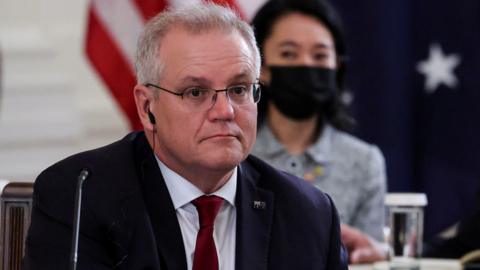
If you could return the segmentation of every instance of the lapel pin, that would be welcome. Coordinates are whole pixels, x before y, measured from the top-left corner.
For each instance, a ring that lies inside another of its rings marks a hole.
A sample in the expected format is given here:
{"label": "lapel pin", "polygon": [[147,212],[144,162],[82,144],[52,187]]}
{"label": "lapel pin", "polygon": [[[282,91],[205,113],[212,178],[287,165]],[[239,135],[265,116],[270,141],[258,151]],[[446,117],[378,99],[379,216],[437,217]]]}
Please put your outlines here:
{"label": "lapel pin", "polygon": [[254,201],[253,202],[253,208],[256,209],[265,210],[266,208],[266,202],[262,201],[258,201],[256,200]]}

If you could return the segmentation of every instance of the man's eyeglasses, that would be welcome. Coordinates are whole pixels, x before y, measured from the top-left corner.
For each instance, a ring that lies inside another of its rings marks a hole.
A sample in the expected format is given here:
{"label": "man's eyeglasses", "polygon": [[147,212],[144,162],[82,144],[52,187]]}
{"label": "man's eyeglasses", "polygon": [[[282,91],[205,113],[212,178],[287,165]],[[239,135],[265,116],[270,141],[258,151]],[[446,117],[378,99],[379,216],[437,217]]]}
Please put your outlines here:
{"label": "man's eyeglasses", "polygon": [[151,83],[146,83],[145,87],[153,87],[171,94],[181,97],[186,107],[190,111],[202,111],[209,110],[216,101],[218,92],[225,92],[232,105],[242,106],[256,103],[260,100],[261,92],[260,83],[252,83],[233,85],[221,90],[196,87],[190,87],[181,92],[172,91]]}

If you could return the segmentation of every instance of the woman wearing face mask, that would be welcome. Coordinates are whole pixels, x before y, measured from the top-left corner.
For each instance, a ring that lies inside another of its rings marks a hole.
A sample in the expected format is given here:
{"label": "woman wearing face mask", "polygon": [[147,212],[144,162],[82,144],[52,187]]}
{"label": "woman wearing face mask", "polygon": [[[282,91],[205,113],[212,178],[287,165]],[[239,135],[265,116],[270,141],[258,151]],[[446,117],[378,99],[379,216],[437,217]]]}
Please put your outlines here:
{"label": "woman wearing face mask", "polygon": [[[344,93],[345,47],[338,16],[330,6],[318,0],[273,0],[266,3],[258,12],[252,22],[263,58],[263,64],[261,80],[265,86],[259,106],[259,115],[257,141],[253,153],[276,167],[303,178],[332,196],[338,209],[342,224],[342,231],[349,232],[354,230],[357,235],[360,231],[370,236],[364,239],[383,241],[384,209],[384,198],[386,187],[384,159],[377,147],[366,143],[346,133],[353,123],[341,98]],[[377,254],[366,261],[384,258]]]}

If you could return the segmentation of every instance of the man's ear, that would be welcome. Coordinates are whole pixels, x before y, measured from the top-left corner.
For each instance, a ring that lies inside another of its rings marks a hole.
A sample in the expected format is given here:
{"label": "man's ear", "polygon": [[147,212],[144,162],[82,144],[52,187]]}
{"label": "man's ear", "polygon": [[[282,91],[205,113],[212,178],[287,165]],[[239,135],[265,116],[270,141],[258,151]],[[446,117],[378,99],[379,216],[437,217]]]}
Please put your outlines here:
{"label": "man's ear", "polygon": [[149,117],[150,105],[153,101],[153,95],[152,91],[143,85],[137,84],[134,88],[133,93],[137,111],[138,115],[143,126],[145,131],[153,131],[155,128],[154,124],[152,124]]}

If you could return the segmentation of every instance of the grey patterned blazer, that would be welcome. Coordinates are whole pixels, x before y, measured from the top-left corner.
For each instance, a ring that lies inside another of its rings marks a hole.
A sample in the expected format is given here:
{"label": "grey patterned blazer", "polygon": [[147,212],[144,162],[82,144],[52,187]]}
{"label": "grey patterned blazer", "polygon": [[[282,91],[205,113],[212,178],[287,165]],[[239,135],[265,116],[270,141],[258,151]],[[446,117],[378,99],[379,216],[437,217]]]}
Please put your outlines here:
{"label": "grey patterned blazer", "polygon": [[383,228],[385,221],[384,197],[386,190],[385,160],[378,147],[367,143],[353,136],[338,130],[330,125],[326,125],[319,139],[301,155],[290,155],[285,148],[273,135],[267,123],[258,130],[257,140],[252,153],[277,168],[303,178],[330,195],[333,199],[339,212],[341,222],[352,226],[364,232],[378,240],[383,240]]}

